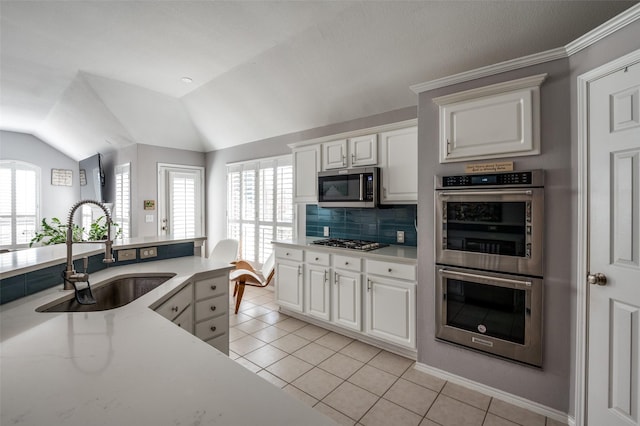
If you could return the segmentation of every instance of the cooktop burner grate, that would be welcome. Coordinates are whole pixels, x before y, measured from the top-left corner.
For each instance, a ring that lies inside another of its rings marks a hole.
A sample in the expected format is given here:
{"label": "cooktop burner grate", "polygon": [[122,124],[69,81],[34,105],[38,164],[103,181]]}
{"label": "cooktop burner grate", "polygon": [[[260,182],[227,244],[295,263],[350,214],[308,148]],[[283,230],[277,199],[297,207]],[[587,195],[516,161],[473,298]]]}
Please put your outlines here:
{"label": "cooktop burner grate", "polygon": [[384,244],[376,242],[363,240],[340,239],[336,238],[330,238],[328,239],[316,240],[311,243],[313,244],[326,246],[330,247],[345,248],[356,250],[365,251],[369,251],[377,249],[388,246],[388,244]]}

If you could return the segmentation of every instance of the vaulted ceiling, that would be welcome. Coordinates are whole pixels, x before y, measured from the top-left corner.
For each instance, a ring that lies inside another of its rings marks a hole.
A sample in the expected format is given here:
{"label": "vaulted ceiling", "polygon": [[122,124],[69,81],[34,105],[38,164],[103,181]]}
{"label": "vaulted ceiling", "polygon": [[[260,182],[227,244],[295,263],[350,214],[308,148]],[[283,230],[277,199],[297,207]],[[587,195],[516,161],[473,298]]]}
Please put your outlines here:
{"label": "vaulted ceiling", "polygon": [[[408,86],[495,63],[563,46],[638,2],[606,1],[24,1],[0,1],[0,129],[31,133],[76,160],[135,143],[140,143],[206,152],[297,131],[376,114],[418,104]],[[181,81],[189,76],[191,83]]]}

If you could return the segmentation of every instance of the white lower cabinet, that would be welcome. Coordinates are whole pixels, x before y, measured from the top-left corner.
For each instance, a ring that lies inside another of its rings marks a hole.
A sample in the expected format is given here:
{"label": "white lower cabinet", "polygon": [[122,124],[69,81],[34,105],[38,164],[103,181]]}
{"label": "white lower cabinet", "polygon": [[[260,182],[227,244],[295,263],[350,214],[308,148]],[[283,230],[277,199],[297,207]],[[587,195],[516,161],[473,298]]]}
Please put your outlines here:
{"label": "white lower cabinet", "polygon": [[276,288],[275,293],[277,303],[286,308],[299,312],[303,312],[304,303],[303,294],[303,251],[298,249],[276,247],[275,250],[276,263],[275,270]]}
{"label": "white lower cabinet", "polygon": [[416,284],[369,275],[367,279],[366,304],[366,330],[367,334],[407,347],[414,348],[416,344],[415,340],[416,330]]}
{"label": "white lower cabinet", "polygon": [[312,250],[305,247],[276,246],[276,302],[285,309],[353,333],[368,337],[415,353],[416,342],[416,265],[412,262],[396,262],[367,258],[365,252],[358,257],[345,255],[345,250]]}
{"label": "white lower cabinet", "polygon": [[312,316],[325,320],[330,320],[330,268],[319,266],[309,266],[306,268],[305,291],[305,312]]}
{"label": "white lower cabinet", "polygon": [[227,355],[229,350],[228,285],[228,271],[197,274],[193,281],[180,288],[167,299],[152,307],[158,313],[194,335]]}
{"label": "white lower cabinet", "polygon": [[360,273],[344,270],[336,269],[334,273],[333,312],[333,322],[344,327],[354,330],[362,331],[362,278]]}

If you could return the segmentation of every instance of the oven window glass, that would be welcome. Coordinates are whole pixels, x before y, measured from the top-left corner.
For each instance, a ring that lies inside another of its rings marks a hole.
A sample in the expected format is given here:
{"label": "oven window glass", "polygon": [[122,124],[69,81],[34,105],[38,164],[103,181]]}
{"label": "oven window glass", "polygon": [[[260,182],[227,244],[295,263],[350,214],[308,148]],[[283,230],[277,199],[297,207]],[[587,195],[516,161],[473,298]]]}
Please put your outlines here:
{"label": "oven window glass", "polygon": [[356,201],[360,199],[360,175],[358,174],[351,175],[324,177],[320,177],[320,191],[321,201]]}
{"label": "oven window glass", "polygon": [[447,221],[445,230],[446,234],[446,248],[452,250],[525,257],[526,253],[526,202],[446,202],[446,209]]}
{"label": "oven window glass", "polygon": [[446,297],[446,307],[447,325],[450,326],[520,344],[524,344],[525,337],[526,291],[509,288],[453,279],[446,279],[447,292]]}

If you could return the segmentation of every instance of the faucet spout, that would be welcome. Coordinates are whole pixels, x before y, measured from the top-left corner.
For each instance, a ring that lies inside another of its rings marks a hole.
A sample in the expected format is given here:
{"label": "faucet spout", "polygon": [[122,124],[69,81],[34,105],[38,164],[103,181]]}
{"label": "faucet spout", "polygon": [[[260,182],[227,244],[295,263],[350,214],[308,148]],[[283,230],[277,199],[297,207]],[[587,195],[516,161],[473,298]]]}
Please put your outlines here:
{"label": "faucet spout", "polygon": [[105,257],[102,263],[114,263],[115,259],[113,258],[112,249],[113,242],[111,236],[111,226],[113,222],[111,215],[108,209],[103,203],[93,200],[81,200],[74,204],[71,208],[68,216],[67,225],[66,250],[67,254],[66,269],[64,273],[65,280],[64,285],[65,290],[73,289],[73,283],[78,282],[88,282],[88,275],[86,272],[82,273],[77,273],[74,268],[73,263],[73,255],[72,251],[73,243],[73,220],[76,210],[83,205],[88,204],[92,204],[101,208],[105,212],[107,231],[107,239],[105,242]]}

